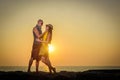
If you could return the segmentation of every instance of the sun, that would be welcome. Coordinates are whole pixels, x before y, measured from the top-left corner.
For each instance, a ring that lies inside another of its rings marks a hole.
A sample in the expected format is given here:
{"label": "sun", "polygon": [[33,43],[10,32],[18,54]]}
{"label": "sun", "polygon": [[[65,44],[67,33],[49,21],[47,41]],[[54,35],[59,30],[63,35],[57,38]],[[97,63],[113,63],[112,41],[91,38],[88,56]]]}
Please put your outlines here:
{"label": "sun", "polygon": [[49,51],[50,53],[54,51],[54,46],[50,44],[48,45],[49,47]]}

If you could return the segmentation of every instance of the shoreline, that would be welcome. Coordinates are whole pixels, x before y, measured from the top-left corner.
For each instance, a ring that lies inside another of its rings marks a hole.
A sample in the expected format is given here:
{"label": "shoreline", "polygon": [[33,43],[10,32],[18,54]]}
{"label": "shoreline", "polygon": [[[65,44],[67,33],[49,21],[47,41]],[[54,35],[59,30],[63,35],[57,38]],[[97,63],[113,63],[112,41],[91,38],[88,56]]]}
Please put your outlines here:
{"label": "shoreline", "polygon": [[[116,69],[120,69],[120,66],[54,66],[56,67],[56,71],[58,72],[62,71],[66,71],[70,72],[68,71],[79,72],[83,72],[89,70],[103,70],[103,69],[107,70]],[[26,72],[28,68],[28,66],[0,66],[0,71],[4,71],[8,72],[9,71],[21,71]],[[39,66],[39,71],[42,71],[45,72],[43,71],[47,72],[48,70],[49,69],[45,66]],[[31,67],[31,71],[35,71],[35,68],[37,67],[33,66]]]}

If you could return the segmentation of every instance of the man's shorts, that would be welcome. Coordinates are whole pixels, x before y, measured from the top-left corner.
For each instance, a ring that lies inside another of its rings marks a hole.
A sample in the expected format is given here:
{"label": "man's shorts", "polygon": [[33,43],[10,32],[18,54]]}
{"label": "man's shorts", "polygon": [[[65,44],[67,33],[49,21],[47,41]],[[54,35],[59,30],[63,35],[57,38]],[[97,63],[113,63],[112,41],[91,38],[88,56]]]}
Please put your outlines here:
{"label": "man's shorts", "polygon": [[40,58],[39,54],[40,50],[41,44],[33,44],[32,48],[31,57],[32,58],[34,59],[32,60],[39,60]]}

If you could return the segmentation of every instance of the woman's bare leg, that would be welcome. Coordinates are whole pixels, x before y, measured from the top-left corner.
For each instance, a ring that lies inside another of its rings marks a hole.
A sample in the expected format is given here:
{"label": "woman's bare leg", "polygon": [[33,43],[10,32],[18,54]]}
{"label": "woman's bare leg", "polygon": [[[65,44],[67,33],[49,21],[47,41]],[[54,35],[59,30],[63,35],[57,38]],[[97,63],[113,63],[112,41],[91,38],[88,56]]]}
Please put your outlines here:
{"label": "woman's bare leg", "polygon": [[46,62],[45,56],[43,60],[43,57],[41,61],[44,63],[44,64],[48,66],[49,72],[52,73],[51,69],[48,65],[47,60]]}
{"label": "woman's bare leg", "polygon": [[48,66],[50,72],[51,74],[53,69],[54,73],[56,73],[56,69],[52,66],[49,58],[47,57],[46,56],[44,60],[41,61]]}

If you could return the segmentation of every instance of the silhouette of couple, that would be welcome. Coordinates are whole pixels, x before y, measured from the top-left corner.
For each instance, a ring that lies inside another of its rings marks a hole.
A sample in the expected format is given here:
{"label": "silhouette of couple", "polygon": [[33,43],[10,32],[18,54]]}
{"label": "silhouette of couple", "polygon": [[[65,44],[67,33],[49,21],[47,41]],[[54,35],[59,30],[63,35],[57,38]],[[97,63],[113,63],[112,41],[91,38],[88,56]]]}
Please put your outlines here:
{"label": "silhouette of couple", "polygon": [[33,32],[34,40],[31,53],[31,57],[29,61],[28,71],[29,73],[34,59],[35,61],[36,59],[36,72],[38,72],[39,64],[40,60],[45,64],[48,66],[50,74],[51,72],[52,74],[52,70],[55,74],[56,72],[56,70],[51,64],[49,57],[48,44],[50,44],[52,39],[52,34],[53,26],[50,24],[46,24],[46,29],[43,34],[41,29],[43,24],[43,20],[39,19],[36,26],[33,28]]}

